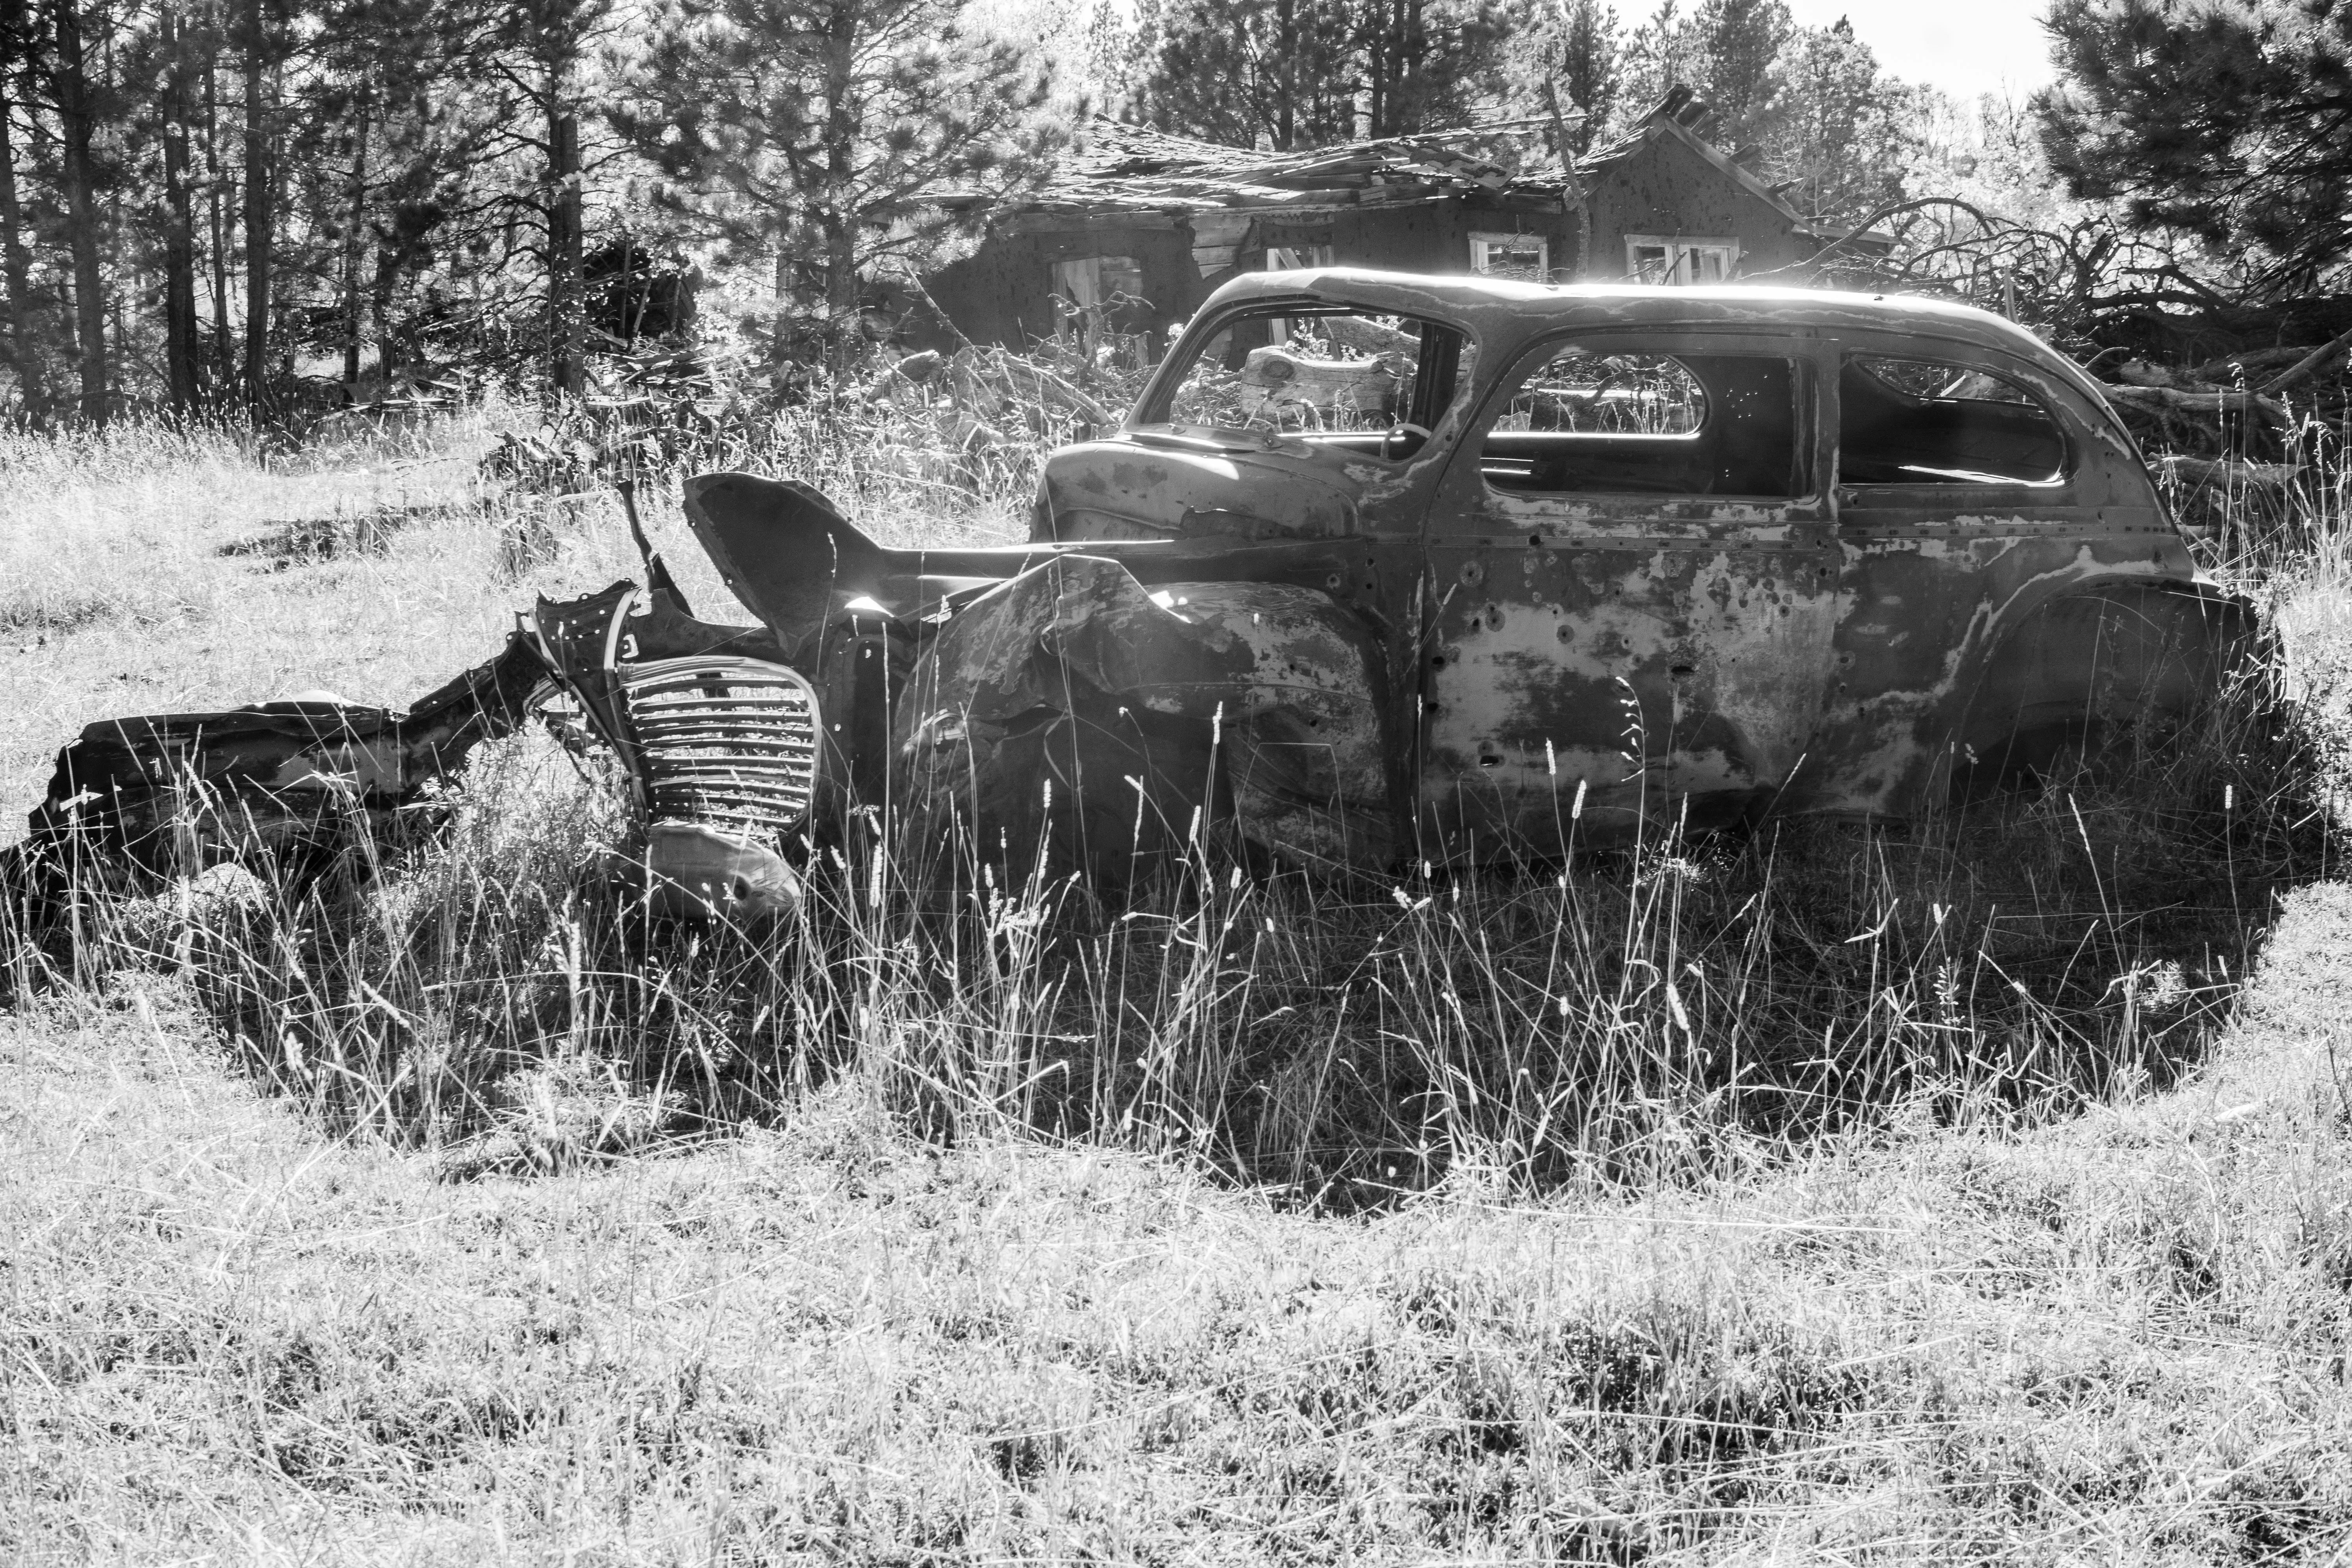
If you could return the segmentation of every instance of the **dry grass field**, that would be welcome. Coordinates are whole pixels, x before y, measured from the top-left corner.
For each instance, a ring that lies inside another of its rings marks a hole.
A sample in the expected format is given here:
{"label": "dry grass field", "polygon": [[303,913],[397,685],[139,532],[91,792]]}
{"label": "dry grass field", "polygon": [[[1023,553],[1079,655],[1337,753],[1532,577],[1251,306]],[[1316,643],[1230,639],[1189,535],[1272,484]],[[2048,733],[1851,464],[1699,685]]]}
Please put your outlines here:
{"label": "dry grass field", "polygon": [[[633,928],[601,907],[590,867],[617,826],[606,780],[524,737],[488,749],[431,823],[323,895],[224,877],[110,903],[78,963],[23,984],[0,1029],[0,1558],[25,1563],[1922,1562],[2328,1563],[2352,1550],[2352,890],[2336,879],[2334,817],[2352,635],[2343,485],[2304,495],[2291,529],[2220,563],[2262,596],[2283,639],[2276,691],[2190,744],[1916,829],[1772,828],[1736,843],[1675,837],[1527,876],[1333,890],[1192,866],[1119,911],[1049,886],[1006,890],[944,939],[906,915],[873,847],[817,879],[816,962]],[[487,415],[278,458],[222,435],[0,443],[0,804],[30,806],[57,745],[95,718],[235,704],[310,687],[394,705],[492,651],[530,595],[596,588],[636,564],[608,508],[495,496],[475,477]],[[955,496],[864,449],[808,443],[775,458],[848,496],[879,533],[1007,532],[1018,493]],[[725,601],[670,508],[647,519],[698,603]]]}

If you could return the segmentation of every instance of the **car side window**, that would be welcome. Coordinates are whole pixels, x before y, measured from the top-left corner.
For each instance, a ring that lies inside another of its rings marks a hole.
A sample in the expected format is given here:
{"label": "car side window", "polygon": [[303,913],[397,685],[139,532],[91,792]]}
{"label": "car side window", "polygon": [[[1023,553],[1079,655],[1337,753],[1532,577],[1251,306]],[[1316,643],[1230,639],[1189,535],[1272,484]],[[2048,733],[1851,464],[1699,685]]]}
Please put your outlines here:
{"label": "car side window", "polygon": [[1489,488],[1510,494],[1626,492],[1786,498],[1804,493],[1795,368],[1787,358],[1756,354],[1645,353],[1616,344],[1570,342],[1553,346],[1512,389],[1480,444],[1480,471]]}
{"label": "car side window", "polygon": [[2067,448],[2061,426],[2042,399],[2024,384],[1996,373],[1950,361],[1858,354],[1847,356],[1840,380],[1840,483],[1849,486],[1919,485],[2055,485],[2064,478]]}
{"label": "car side window", "polygon": [[1143,422],[1215,430],[1280,435],[1399,461],[1417,452],[1466,377],[1469,344],[1453,328],[1405,316],[1295,308],[1250,311],[1225,321],[1178,370],[1163,412],[1146,411]]}

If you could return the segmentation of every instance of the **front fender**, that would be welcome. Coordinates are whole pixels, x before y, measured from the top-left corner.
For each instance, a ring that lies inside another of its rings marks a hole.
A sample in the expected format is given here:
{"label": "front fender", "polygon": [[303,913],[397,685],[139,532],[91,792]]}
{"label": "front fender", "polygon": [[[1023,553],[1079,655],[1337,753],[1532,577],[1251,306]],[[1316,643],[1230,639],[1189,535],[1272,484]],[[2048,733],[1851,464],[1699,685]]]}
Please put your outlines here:
{"label": "front fender", "polygon": [[1385,868],[1396,845],[1373,640],[1350,615],[1320,591],[1264,582],[1171,584],[1148,590],[1121,564],[1097,556],[1066,555],[1033,568],[962,608],[930,640],[894,710],[892,791],[919,846],[971,847],[1017,879],[1045,860],[1116,881],[1136,864],[1227,835],[1286,863],[1349,870]]}

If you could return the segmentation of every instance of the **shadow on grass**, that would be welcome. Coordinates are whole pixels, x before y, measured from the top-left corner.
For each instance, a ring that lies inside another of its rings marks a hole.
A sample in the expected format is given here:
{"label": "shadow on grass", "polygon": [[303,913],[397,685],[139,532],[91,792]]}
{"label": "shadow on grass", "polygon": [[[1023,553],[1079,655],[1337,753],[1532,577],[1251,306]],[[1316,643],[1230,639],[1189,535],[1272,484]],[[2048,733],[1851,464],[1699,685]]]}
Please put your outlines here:
{"label": "shadow on grass", "polygon": [[1533,1189],[1693,1180],[1813,1139],[1919,1116],[2022,1122],[2162,1089],[2198,1063],[2229,1021],[2285,891],[2329,871],[2319,758],[2269,710],[2189,742],[2115,751],[2070,779],[1997,795],[1933,821],[1868,826],[1796,818],[1709,838],[1665,835],[1553,867],[1348,887],[1188,861],[1114,909],[1066,880],[978,889],[956,910],[919,912],[867,833],[814,858],[805,927],[765,933],[656,926],[619,887],[631,831],[618,790],[541,740],[485,746],[460,788],[387,833],[359,819],[301,877],[223,867],[164,888],[89,893],[79,909],[80,973],[128,963],[183,974],[245,1068],[341,1131],[440,1151],[451,1173],[562,1169],[791,1116],[816,1087],[847,1075],[928,1137],[1010,1129],[1181,1154],[1316,1207],[1360,1209],[1454,1178]]}
{"label": "shadow on grass", "polygon": [[397,506],[383,505],[360,512],[270,522],[260,532],[220,545],[215,553],[224,558],[254,560],[262,570],[275,572],[364,555],[382,555],[398,533],[418,525],[471,514],[478,509],[463,503],[421,503]]}

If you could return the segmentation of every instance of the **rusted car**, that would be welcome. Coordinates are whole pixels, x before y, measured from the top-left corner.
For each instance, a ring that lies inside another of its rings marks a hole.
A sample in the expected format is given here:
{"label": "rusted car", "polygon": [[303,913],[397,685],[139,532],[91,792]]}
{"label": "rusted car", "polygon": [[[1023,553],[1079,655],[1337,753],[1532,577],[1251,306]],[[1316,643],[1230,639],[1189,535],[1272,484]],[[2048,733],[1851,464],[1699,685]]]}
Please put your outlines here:
{"label": "rusted car", "polygon": [[1247,275],[1223,287],[1178,338],[1118,429],[1047,460],[1026,544],[950,552],[881,548],[808,487],[730,473],[687,482],[686,518],[757,627],[696,620],[653,556],[647,584],[541,609],[507,653],[404,718],[265,714],[273,740],[241,773],[222,761],[229,716],[94,728],[63,760],[48,811],[74,795],[139,826],[137,789],[179,768],[240,789],[347,773],[355,741],[387,801],[520,713],[531,683],[555,670],[627,763],[650,821],[668,831],[654,876],[722,910],[758,905],[790,844],[874,806],[923,851],[1023,872],[1039,854],[1107,878],[1197,841],[1287,864],[1347,871],[1549,856],[1666,817],[1704,827],[1781,813],[1916,816],[1971,778],[2043,765],[2119,727],[2176,725],[2213,698],[2256,633],[2250,605],[2200,577],[2133,442],[2088,375],[2027,331],[1987,313],[1931,300],[1746,288],[1580,287],[1329,269]]}

